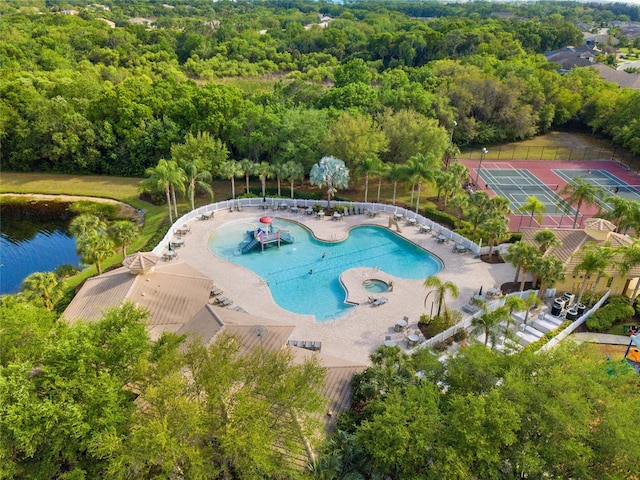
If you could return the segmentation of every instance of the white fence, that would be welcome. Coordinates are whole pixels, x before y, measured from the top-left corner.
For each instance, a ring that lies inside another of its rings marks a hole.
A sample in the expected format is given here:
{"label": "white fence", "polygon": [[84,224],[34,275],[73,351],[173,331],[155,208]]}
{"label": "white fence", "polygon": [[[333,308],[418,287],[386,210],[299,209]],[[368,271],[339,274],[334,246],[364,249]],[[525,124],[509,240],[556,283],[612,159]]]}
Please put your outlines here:
{"label": "white fence", "polygon": [[[204,214],[224,210],[232,210],[239,207],[243,208],[268,206],[275,210],[283,203],[291,207],[305,208],[316,205],[327,208],[327,200],[310,200],[254,197],[256,198],[244,198],[219,202],[201,207],[191,211],[176,220],[164,237],[152,251],[155,255],[161,255],[173,237],[175,229],[194,219],[198,218]],[[434,234],[441,235],[454,242],[462,245],[476,255],[480,255],[480,246],[470,240],[427,218],[410,210],[398,206],[368,202],[357,202],[331,201],[332,206],[342,206],[356,209],[361,212],[365,210],[373,212],[392,214],[402,214],[405,219],[415,219],[417,225],[423,225],[433,230]]]}
{"label": "white fence", "polygon": [[[558,334],[540,348],[540,352],[554,347],[561,341],[571,334],[591,316],[596,311],[600,308],[610,295],[610,291],[607,291],[603,296],[596,304]],[[417,348],[433,347],[435,345],[448,339],[461,329],[465,329],[470,327],[474,318],[485,313],[481,310],[464,319],[448,329],[422,342]],[[504,305],[507,296],[491,302],[487,304],[487,310],[493,311]],[[515,292],[509,295],[525,298],[529,296],[530,292],[537,294],[538,290],[529,290],[521,292]]]}
{"label": "white fence", "polygon": [[[464,319],[448,329],[422,342],[417,348],[433,347],[435,345],[446,340],[460,330],[465,329],[470,327],[473,319],[484,314],[482,309],[472,315]],[[526,290],[528,291],[515,292],[496,300],[487,303],[486,306],[489,311],[493,311],[504,305],[507,296],[517,296],[521,298],[527,298],[530,292],[537,293],[537,290]]]}

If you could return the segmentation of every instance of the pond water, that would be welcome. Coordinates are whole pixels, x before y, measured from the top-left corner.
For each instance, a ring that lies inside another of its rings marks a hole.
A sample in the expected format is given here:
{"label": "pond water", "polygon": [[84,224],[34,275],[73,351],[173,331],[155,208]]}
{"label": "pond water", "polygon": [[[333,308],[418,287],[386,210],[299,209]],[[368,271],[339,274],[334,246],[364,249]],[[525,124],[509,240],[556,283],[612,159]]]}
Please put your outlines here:
{"label": "pond water", "polygon": [[68,233],[68,226],[73,216],[68,209],[69,204],[60,202],[44,202],[12,203],[3,201],[0,205],[0,294],[9,294],[18,292],[22,281],[33,272],[54,271],[59,265],[70,264],[76,267],[80,266],[80,258],[76,253],[75,239]]}

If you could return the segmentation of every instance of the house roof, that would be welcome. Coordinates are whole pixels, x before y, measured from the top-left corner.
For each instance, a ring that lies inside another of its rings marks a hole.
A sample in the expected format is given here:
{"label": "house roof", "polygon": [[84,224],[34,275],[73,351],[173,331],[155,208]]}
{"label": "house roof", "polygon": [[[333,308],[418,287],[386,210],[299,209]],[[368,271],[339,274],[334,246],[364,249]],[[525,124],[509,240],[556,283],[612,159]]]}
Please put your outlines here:
{"label": "house roof", "polygon": [[615,83],[621,87],[630,88],[636,90],[640,90],[640,74],[629,73],[611,68],[606,65],[600,64],[592,64],[591,67],[596,69],[604,80]]}
{"label": "house roof", "polygon": [[150,252],[138,252],[134,254],[125,257],[122,263],[123,266],[128,268],[131,271],[146,271],[151,269],[155,267],[159,260],[158,256]]}
{"label": "house roof", "polygon": [[[631,237],[609,230],[611,223],[603,219],[594,218],[592,222],[585,222],[586,229],[554,229],[552,230],[560,242],[559,246],[549,249],[546,254],[548,256],[553,256],[562,261],[565,266],[567,272],[572,273],[577,265],[582,261],[582,253],[583,249],[587,244],[596,245],[603,245],[607,243],[614,247],[629,245],[632,241]],[[539,230],[533,227],[521,227],[522,240],[537,247],[534,237]],[[625,277],[632,278],[640,277],[640,266],[636,266],[628,271]],[[606,232],[600,239],[589,234],[589,228],[594,231],[598,230]],[[611,266],[608,270],[608,274],[615,275],[619,273],[615,266]]]}
{"label": "house roof", "polygon": [[334,430],[338,413],[346,411],[349,407],[352,393],[351,380],[354,374],[363,371],[367,366],[299,347],[287,346],[286,342],[294,331],[294,325],[260,317],[242,312],[210,305],[206,305],[188,322],[176,332],[180,334],[185,334],[206,344],[217,341],[225,341],[229,338],[234,338],[240,345],[239,354],[245,354],[260,348],[271,351],[287,348],[291,352],[294,364],[300,364],[314,356],[326,370],[325,380],[321,393],[327,400],[326,410],[320,415],[327,434]]}
{"label": "house roof", "polygon": [[361,373],[366,367],[362,365],[339,358],[326,355],[299,347],[289,347],[294,355],[293,359],[294,363],[302,363],[315,355],[321,365],[326,368],[326,375],[322,394],[327,400],[327,406],[326,410],[322,415],[326,433],[331,433],[335,428],[337,418],[337,414],[348,410],[351,401],[352,393],[351,380],[356,373]]}
{"label": "house roof", "polygon": [[151,338],[155,340],[164,331],[176,331],[193,317],[206,303],[214,282],[189,265],[181,263],[158,266],[146,273],[134,274],[125,266],[107,273],[88,279],[66,309],[63,316],[72,323],[79,319],[94,320],[100,319],[105,311],[118,306],[127,300],[149,309],[150,316],[147,321]]}
{"label": "house roof", "polygon": [[277,350],[283,348],[294,329],[295,325],[276,321],[243,312],[211,305],[204,305],[200,311],[177,331],[178,334],[187,334],[193,338],[197,338],[206,345],[224,336],[233,337],[241,344],[240,353],[245,354],[257,348],[263,348],[267,350]]}

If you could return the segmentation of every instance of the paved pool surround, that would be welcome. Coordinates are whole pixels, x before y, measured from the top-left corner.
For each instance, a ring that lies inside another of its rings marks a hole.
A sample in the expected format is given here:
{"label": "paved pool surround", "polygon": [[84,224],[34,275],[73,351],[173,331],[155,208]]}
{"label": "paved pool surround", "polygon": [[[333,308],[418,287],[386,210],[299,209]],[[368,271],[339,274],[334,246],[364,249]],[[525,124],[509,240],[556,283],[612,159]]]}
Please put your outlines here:
{"label": "paved pool surround", "polygon": [[[211,278],[236,305],[251,314],[294,324],[295,329],[291,337],[300,340],[322,342],[322,351],[329,355],[369,364],[369,355],[390,335],[402,346],[406,345],[406,335],[415,331],[421,314],[430,313],[431,303],[423,304],[427,291],[423,285],[423,280],[404,279],[377,270],[371,277],[393,284],[393,289],[379,295],[387,298],[387,303],[376,307],[368,303],[368,296],[375,296],[365,290],[362,284],[364,272],[357,268],[348,270],[341,275],[343,285],[347,284],[347,300],[356,305],[345,317],[317,323],[314,316],[296,314],[281,308],[274,302],[267,284],[250,270],[216,256],[208,248],[208,239],[214,230],[228,222],[243,219],[254,221],[265,213],[258,207],[244,207],[242,211],[218,210],[213,218],[205,220],[195,219],[188,222],[191,231],[185,237],[184,246],[180,247],[178,261],[187,263]],[[401,224],[399,235],[430,252],[441,260],[444,266],[438,275],[443,281],[452,281],[460,291],[458,299],[447,298],[447,307],[459,310],[482,285],[484,289],[514,280],[515,268],[508,263],[488,265],[471,253],[454,253],[452,242],[439,243],[431,233],[419,233],[419,227]],[[350,229],[358,225],[373,225],[389,227],[389,214],[383,214],[373,217],[362,215],[349,215],[338,221],[327,218],[323,219],[287,210],[272,213],[274,217],[299,222],[311,230],[316,238],[326,241],[339,241],[346,238]],[[394,332],[395,322],[406,316],[409,318],[409,328],[403,333]]]}

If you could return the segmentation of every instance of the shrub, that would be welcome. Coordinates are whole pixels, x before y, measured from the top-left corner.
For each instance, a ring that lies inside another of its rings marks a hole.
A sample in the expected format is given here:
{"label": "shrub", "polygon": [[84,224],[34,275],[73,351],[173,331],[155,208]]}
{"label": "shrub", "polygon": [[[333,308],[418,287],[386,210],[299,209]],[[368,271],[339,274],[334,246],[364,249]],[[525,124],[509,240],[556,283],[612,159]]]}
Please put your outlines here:
{"label": "shrub", "polygon": [[522,233],[518,233],[520,232],[516,233],[511,233],[509,238],[506,241],[506,243],[516,243],[522,240]]}
{"label": "shrub", "polygon": [[458,221],[457,217],[444,212],[429,208],[425,208],[423,212],[424,216],[449,228],[452,229],[457,225]]}
{"label": "shrub", "polygon": [[439,342],[432,346],[434,351],[439,352],[443,352],[447,350],[448,346],[445,342]]}
{"label": "shrub", "polygon": [[467,339],[468,335],[467,331],[465,329],[461,329],[457,331],[456,331],[452,337],[454,341],[458,342],[459,343]]}
{"label": "shrub", "polygon": [[426,338],[430,338],[444,331],[462,318],[461,312],[455,311],[447,311],[442,313],[444,315],[431,317],[426,314],[422,315],[418,323],[421,331],[422,331]]}
{"label": "shrub", "polygon": [[589,331],[596,331],[600,332],[609,330],[614,324],[627,320],[635,314],[634,308],[629,305],[628,302],[623,302],[618,298],[614,297],[605,305],[588,318],[586,322],[586,326]]}
{"label": "shrub", "polygon": [[65,279],[74,275],[80,271],[79,269],[70,264],[63,264],[56,267],[55,272],[59,279]]}
{"label": "shrub", "polygon": [[118,209],[117,205],[111,203],[95,202],[87,200],[80,200],[75,202],[74,202],[69,206],[69,210],[75,214],[79,215],[84,214],[92,214],[99,217],[104,220],[112,220],[117,217]]}

